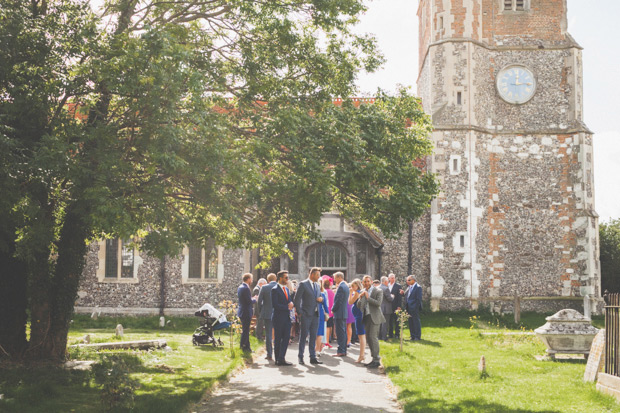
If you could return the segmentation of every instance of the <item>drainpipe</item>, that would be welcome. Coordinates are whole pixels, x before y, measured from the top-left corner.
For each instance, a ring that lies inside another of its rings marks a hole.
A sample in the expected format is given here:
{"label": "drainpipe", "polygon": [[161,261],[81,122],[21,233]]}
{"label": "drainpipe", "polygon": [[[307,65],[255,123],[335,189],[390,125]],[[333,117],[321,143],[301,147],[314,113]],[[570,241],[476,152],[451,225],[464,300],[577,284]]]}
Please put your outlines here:
{"label": "drainpipe", "polygon": [[166,300],[166,286],[165,288],[166,274],[165,268],[166,260],[164,255],[160,260],[160,307],[159,312],[160,316],[164,316],[164,311]]}
{"label": "drainpipe", "polygon": [[412,243],[413,239],[413,221],[410,221],[408,225],[408,257],[407,272],[406,276],[411,275],[412,271],[413,247]]}
{"label": "drainpipe", "polygon": [[382,261],[383,249],[383,245],[382,245],[377,249],[378,263],[378,275],[376,278],[376,279],[380,279],[382,270]]}

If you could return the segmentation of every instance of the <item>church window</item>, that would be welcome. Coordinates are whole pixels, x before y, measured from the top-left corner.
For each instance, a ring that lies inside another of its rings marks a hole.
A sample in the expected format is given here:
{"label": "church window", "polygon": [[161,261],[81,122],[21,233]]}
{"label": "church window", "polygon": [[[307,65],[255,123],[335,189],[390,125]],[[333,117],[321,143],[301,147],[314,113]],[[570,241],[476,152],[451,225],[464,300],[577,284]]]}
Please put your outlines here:
{"label": "church window", "polygon": [[465,247],[465,237],[464,235],[460,235],[460,247],[463,248]]}
{"label": "church window", "polygon": [[503,1],[503,5],[504,11],[523,11],[527,9],[528,7],[528,2],[525,0],[501,0]]}
{"label": "church window", "polygon": [[308,262],[309,267],[320,267],[326,269],[347,268],[347,254],[344,248],[330,244],[320,244],[309,251]]}
{"label": "church window", "polygon": [[134,278],[134,257],[135,253],[134,248],[130,246],[131,240],[107,239],[105,242],[104,277],[107,279],[127,279]]}
{"label": "church window", "polygon": [[462,94],[461,92],[457,92],[457,104],[460,105],[462,104]]}
{"label": "church window", "polygon": [[213,279],[217,280],[218,276],[218,269],[219,259],[217,247],[211,242],[204,248],[195,245],[187,247],[187,253],[185,258],[187,262],[187,278],[196,281]]}
{"label": "church window", "polygon": [[450,155],[450,160],[448,165],[450,169],[450,174],[453,175],[459,174],[461,172],[460,170],[461,166],[460,161],[460,156],[458,155]]}

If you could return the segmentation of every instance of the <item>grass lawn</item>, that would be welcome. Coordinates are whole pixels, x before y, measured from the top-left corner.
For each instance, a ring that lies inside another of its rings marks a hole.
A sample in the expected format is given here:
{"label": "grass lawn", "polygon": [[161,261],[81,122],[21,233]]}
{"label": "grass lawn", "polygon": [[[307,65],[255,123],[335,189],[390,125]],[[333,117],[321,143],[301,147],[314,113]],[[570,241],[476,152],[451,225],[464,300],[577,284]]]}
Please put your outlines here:
{"label": "grass lawn", "polygon": [[[120,353],[133,360],[130,377],[139,381],[139,387],[135,393],[135,406],[133,412],[183,412],[191,403],[199,400],[205,391],[212,387],[217,381],[225,379],[230,372],[244,362],[236,335],[235,353],[232,357],[228,346],[229,335],[222,333],[223,348],[215,348],[211,345],[192,346],[191,336],[198,323],[197,318],[172,318],[165,328],[159,328],[157,317],[138,318],[134,317],[113,318],[103,317],[93,321],[87,316],[76,315],[69,336],[69,344],[75,344],[86,334],[91,334],[91,343],[122,340],[115,337],[114,329],[119,322],[125,327],[123,341],[164,338],[173,351],[156,350],[150,351],[106,351],[105,354]],[[100,398],[101,391],[89,373],[81,371],[70,371],[52,367],[19,368],[3,365],[0,369],[0,394],[4,394],[0,402],[0,412],[95,412],[104,410]],[[93,352],[70,350],[71,358],[77,360],[98,360],[99,355]],[[252,336],[254,348],[258,348],[258,344]]]}
{"label": "grass lawn", "polygon": [[[513,335],[501,334],[508,332],[529,331],[545,324],[544,316],[533,314],[523,314],[521,326],[517,326],[508,318],[497,318],[489,314],[460,313],[456,314],[436,313],[422,315],[422,342],[405,342],[404,352],[400,352],[398,343],[381,344],[382,361],[391,380],[398,388],[398,397],[407,412],[501,412],[505,413],[534,412],[620,412],[620,405],[611,397],[597,393],[594,383],[583,383],[586,360],[538,361],[535,356],[545,354],[545,347],[539,339],[532,335]],[[480,357],[485,355],[488,377],[481,377],[478,367]],[[596,317],[593,324],[601,328],[605,322],[602,318]],[[483,332],[500,332],[500,335],[484,335]]]}

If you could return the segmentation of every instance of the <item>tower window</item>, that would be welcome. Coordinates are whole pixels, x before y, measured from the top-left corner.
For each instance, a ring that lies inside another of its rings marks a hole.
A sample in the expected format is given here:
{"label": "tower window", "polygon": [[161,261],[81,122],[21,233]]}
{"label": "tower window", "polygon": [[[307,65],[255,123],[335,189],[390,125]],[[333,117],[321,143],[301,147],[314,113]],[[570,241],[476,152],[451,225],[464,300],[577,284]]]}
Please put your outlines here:
{"label": "tower window", "polygon": [[501,0],[503,1],[504,11],[523,11],[527,9],[528,7],[528,2],[525,1],[527,0]]}
{"label": "tower window", "polygon": [[465,247],[465,237],[464,235],[460,235],[460,247],[463,248]]}
{"label": "tower window", "polygon": [[460,105],[462,104],[462,94],[461,92],[457,92],[457,104]]}

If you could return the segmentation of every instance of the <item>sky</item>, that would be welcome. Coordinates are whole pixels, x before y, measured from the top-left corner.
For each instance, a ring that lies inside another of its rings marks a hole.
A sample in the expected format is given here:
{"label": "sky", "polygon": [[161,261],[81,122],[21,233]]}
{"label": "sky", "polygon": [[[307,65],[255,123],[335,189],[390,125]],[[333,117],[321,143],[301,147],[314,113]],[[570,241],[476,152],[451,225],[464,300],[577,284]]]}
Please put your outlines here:
{"label": "sky", "polygon": [[[620,217],[620,113],[616,113],[620,108],[620,36],[617,32],[620,0],[568,0],[568,31],[583,49],[584,74],[584,122],[594,133],[594,159],[595,207],[601,222]],[[388,61],[377,73],[360,75],[358,83],[362,95],[371,95],[379,88],[389,91],[395,91],[398,84],[411,87],[415,93],[418,67],[418,25],[417,16],[418,0],[367,0],[368,11],[362,18],[358,28],[359,33],[371,33],[376,36],[379,46]]]}

